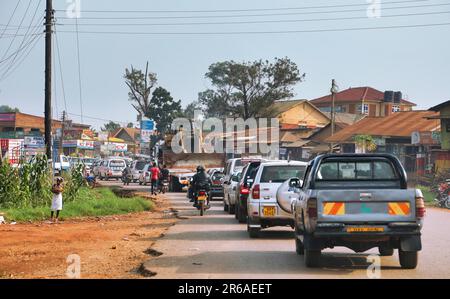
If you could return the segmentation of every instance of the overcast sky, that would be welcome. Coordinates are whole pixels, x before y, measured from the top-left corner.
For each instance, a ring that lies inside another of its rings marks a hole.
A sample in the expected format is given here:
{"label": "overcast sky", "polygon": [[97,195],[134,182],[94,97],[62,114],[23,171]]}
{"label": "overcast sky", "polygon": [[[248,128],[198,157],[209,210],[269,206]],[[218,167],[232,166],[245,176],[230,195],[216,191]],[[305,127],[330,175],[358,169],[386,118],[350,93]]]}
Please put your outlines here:
{"label": "overcast sky", "polygon": [[[124,122],[136,121],[136,114],[127,99],[127,89],[123,79],[124,69],[131,65],[142,69],[149,60],[151,71],[157,73],[159,85],[169,90],[175,99],[181,99],[183,106],[197,99],[197,93],[209,87],[204,75],[209,65],[215,62],[226,60],[244,61],[287,56],[297,64],[302,72],[307,74],[306,81],[295,86],[295,98],[313,99],[329,93],[331,79],[335,79],[341,89],[360,86],[371,86],[380,90],[400,90],[409,100],[418,104],[417,108],[426,109],[450,98],[450,26],[407,27],[377,30],[323,31],[316,30],[408,26],[450,23],[450,1],[436,0],[411,1],[405,0],[381,1],[381,18],[367,18],[367,0],[306,0],[302,1],[286,0],[275,1],[263,0],[167,0],[163,1],[131,0],[81,0],[81,18],[79,18],[83,116],[85,122],[98,128],[107,119]],[[17,107],[23,112],[42,115],[44,108],[44,41],[41,37],[22,64],[13,64],[9,76],[0,80],[0,103]],[[58,63],[55,69],[57,77],[54,111],[60,113],[66,107],[74,121],[80,121],[81,108],[79,96],[77,53],[74,19],[66,19],[67,0],[54,0],[61,58],[66,101],[64,105]],[[12,37],[23,16],[25,16],[19,35],[25,33],[35,11],[37,12],[33,26],[42,17],[45,1],[33,0],[25,15],[30,0],[20,2],[7,30],[3,30],[19,0],[0,0],[0,34],[4,33],[0,41],[0,57],[5,56],[1,61],[19,49],[23,36]],[[256,32],[275,31],[279,33],[249,34],[220,34],[198,35],[172,33],[219,32]],[[148,35],[81,33],[85,31],[167,33]],[[159,24],[194,23],[241,22],[236,24],[164,25]],[[12,59],[0,63],[0,79],[8,64]],[[314,32],[280,33],[282,31],[310,31]],[[264,23],[242,23],[249,21],[267,21]],[[298,21],[306,19],[321,19],[321,21]],[[112,11],[141,11],[139,12],[101,12]],[[137,26],[115,24],[148,24]],[[192,12],[205,9],[210,12]],[[291,8],[284,10],[272,10],[278,8]],[[324,9],[316,6],[332,6]],[[148,12],[157,10],[164,12]]]}

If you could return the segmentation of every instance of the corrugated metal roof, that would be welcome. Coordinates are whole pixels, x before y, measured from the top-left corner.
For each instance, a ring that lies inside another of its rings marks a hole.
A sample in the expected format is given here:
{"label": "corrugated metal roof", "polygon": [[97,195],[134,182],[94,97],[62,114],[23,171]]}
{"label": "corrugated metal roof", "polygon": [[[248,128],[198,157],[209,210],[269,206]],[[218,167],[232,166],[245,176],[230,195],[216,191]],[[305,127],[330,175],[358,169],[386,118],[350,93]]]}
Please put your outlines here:
{"label": "corrugated metal roof", "polygon": [[386,117],[367,117],[352,125],[350,125],[325,140],[327,142],[336,142],[352,141],[353,136],[361,134],[376,136],[410,137],[413,131],[432,131],[438,129],[440,126],[440,122],[436,120],[427,119],[427,117],[438,115],[437,113],[429,111],[401,111]]}
{"label": "corrugated metal roof", "polygon": [[[371,87],[357,87],[353,88],[346,89],[336,93],[335,99],[335,103],[348,102],[359,102],[363,99],[366,101],[384,101],[384,92],[378,90]],[[325,96],[311,100],[310,103],[316,104],[331,103],[332,99],[332,95],[330,94]],[[402,104],[409,104],[416,107],[416,104],[406,100],[402,99]]]}

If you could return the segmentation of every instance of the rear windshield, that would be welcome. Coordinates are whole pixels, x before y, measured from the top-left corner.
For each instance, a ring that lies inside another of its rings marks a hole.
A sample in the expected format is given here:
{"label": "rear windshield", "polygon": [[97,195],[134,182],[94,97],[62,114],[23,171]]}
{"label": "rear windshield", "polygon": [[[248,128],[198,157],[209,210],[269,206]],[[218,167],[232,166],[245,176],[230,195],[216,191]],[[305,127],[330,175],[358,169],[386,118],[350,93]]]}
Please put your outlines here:
{"label": "rear windshield", "polygon": [[398,178],[391,163],[387,161],[357,161],[353,162],[343,161],[341,162],[337,161],[329,162],[325,162],[321,164],[318,171],[316,180],[321,181],[328,181],[341,180],[345,181],[366,180],[395,180]]}
{"label": "rear windshield", "polygon": [[223,173],[219,173],[217,172],[213,174],[212,179],[213,180],[219,180],[223,178],[224,176],[224,174]]}
{"label": "rear windshield", "polygon": [[244,166],[242,160],[238,159],[240,160],[236,160],[235,163],[234,167],[235,169],[238,168],[242,168]]}
{"label": "rear windshield", "polygon": [[147,163],[144,161],[138,161],[137,163],[136,161],[135,168],[137,170],[143,170],[145,166]]}
{"label": "rear windshield", "polygon": [[278,166],[265,166],[262,173],[260,181],[262,183],[271,183],[269,182],[281,183],[287,180],[292,177],[303,178],[306,166],[294,165],[280,165]]}
{"label": "rear windshield", "polygon": [[126,163],[125,165],[125,161],[117,160],[114,160],[110,161],[110,167],[125,167]]}

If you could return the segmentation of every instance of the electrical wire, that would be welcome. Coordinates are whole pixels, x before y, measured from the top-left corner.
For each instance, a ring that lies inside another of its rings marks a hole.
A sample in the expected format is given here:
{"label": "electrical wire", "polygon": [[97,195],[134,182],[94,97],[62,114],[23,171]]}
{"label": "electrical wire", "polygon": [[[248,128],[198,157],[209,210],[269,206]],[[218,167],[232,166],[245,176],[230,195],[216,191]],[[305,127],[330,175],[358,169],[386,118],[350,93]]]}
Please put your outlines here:
{"label": "electrical wire", "polygon": [[4,29],[0,35],[0,39],[2,38],[4,34],[8,27],[9,25],[10,27],[10,23],[13,18],[18,7],[21,1],[22,0],[19,0],[16,5]]}
{"label": "electrical wire", "polygon": [[79,90],[79,97],[81,116],[81,123],[83,123],[83,112],[82,93],[82,89],[81,72],[80,53],[79,38],[78,27],[78,23],[77,19],[79,18],[75,18],[76,30],[76,35],[77,55],[78,70]]}
{"label": "electrical wire", "polygon": [[[85,34],[99,34],[132,35],[228,35],[259,34],[281,34],[304,33],[338,32],[352,31],[373,30],[393,29],[406,28],[420,28],[442,26],[446,26],[450,25],[450,22],[443,23],[416,24],[408,25],[394,25],[390,26],[368,27],[339,28],[316,29],[302,30],[290,30],[268,31],[236,31],[224,32],[226,31],[218,32],[143,32],[121,31],[78,31],[78,33]],[[76,31],[59,31],[62,33],[76,33]]]}
{"label": "electrical wire", "polygon": [[65,111],[68,112],[67,105],[65,89],[64,81],[63,77],[63,73],[61,59],[60,50],[57,32],[56,26],[54,26],[55,37],[58,60],[59,68],[60,75],[61,87],[63,98],[64,103]]}
{"label": "electrical wire", "polygon": [[[276,16],[299,15],[328,14],[333,13],[361,12],[366,12],[368,9],[351,9],[349,10],[344,10],[322,11],[302,12],[280,13],[256,14],[222,15],[185,16],[146,16],[144,17],[140,16],[118,17],[83,17],[83,20],[127,20],[132,19],[132,20],[155,19],[191,19],[214,18],[231,18],[254,17]],[[383,11],[387,10],[404,9],[447,6],[450,5],[450,3],[442,3],[438,4],[416,5],[407,6],[383,7]],[[71,19],[70,17],[64,16],[60,16],[59,19]]]}
{"label": "electrical wire", "polygon": [[[329,21],[350,20],[367,19],[367,16],[357,16],[355,17],[324,18],[307,19],[281,20],[238,21],[226,22],[196,22],[174,23],[133,23],[135,24],[127,23],[83,23],[77,25],[79,26],[174,26],[197,25],[225,25],[248,24],[278,23],[293,23],[300,22]],[[387,15],[383,15],[383,18],[405,17],[446,14],[450,13],[450,11],[442,11],[438,12],[412,13],[405,14]],[[57,25],[67,26],[74,25],[67,23],[61,23]]]}
{"label": "electrical wire", "polygon": [[[238,9],[226,9],[204,10],[83,10],[83,13],[205,13],[228,12],[238,12],[261,11],[271,11],[294,10],[314,9],[329,8],[352,7],[366,6],[369,4],[338,4],[334,5],[309,6],[301,7],[291,7],[269,8],[260,8]],[[394,4],[409,3],[422,2],[426,2],[430,0],[408,0],[406,1],[397,1],[383,2],[383,5]],[[55,10],[61,12],[66,10]]]}

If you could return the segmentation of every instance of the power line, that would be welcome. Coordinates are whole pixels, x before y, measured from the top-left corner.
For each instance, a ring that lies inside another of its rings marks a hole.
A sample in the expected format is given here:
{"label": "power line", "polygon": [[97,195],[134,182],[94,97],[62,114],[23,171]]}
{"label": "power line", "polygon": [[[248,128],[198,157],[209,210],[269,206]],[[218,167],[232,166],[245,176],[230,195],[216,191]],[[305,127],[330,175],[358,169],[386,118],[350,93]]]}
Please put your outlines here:
{"label": "power line", "polygon": [[[190,19],[213,18],[231,18],[254,17],[276,16],[299,15],[304,15],[323,14],[336,13],[359,12],[366,12],[368,9],[350,9],[348,10],[317,11],[307,12],[274,13],[260,14],[218,15],[186,16],[146,16],[144,17],[140,16],[118,17],[83,17],[83,20],[126,20],[133,19],[131,20],[148,19]],[[441,3],[439,4],[418,5],[387,7],[383,7],[383,11],[388,10],[417,8],[434,7],[446,6],[450,5],[450,3]],[[59,19],[72,19],[69,17],[61,16]]]}
{"label": "power line", "polygon": [[[30,23],[20,44],[19,47],[20,48],[29,37],[27,35],[29,32],[37,13],[39,8],[42,1],[43,0],[39,0],[39,1],[35,9],[35,11],[30,22]],[[15,60],[16,62],[17,57],[19,54],[19,52],[16,52],[16,53],[10,64],[3,74],[1,78],[0,79],[4,77],[7,72],[13,67]]]}
{"label": "power line", "polygon": [[[8,53],[12,46],[19,31],[19,29],[17,29],[15,35],[14,33],[13,38],[7,49],[0,60],[3,60]],[[29,2],[26,10],[22,18],[21,19],[19,27],[20,25],[21,27],[26,16],[28,11],[31,4],[31,0],[29,0]]]}
{"label": "power line", "polygon": [[[408,25],[394,25],[390,26],[368,27],[339,28],[316,29],[304,30],[291,30],[269,31],[251,31],[209,32],[143,32],[121,31],[78,31],[79,33],[84,34],[105,34],[128,35],[230,35],[239,34],[237,35],[246,34],[278,34],[301,33],[337,32],[351,31],[372,30],[394,29],[405,28],[416,28],[425,27],[446,26],[450,25],[450,21],[449,23],[416,24]],[[76,31],[59,31],[65,33],[76,33]]]}
{"label": "power line", "polygon": [[6,26],[0,35],[0,39],[2,38],[5,32],[10,24],[11,20],[12,20],[19,5],[21,1],[22,0],[19,0],[16,5],[11,16],[10,17],[6,25]]}
{"label": "power line", "polygon": [[[203,10],[83,10],[83,13],[204,13],[227,12],[237,12],[260,11],[271,11],[294,10],[315,9],[328,8],[351,7],[367,6],[367,4],[339,4],[335,5],[308,6],[300,7],[291,7],[269,8],[260,8],[238,9],[225,9]],[[405,1],[397,1],[383,2],[383,5],[392,4],[409,3],[422,2],[426,2],[430,0],[407,0]],[[55,10],[58,11],[66,11],[64,10]]]}
{"label": "power line", "polygon": [[[91,116],[83,115],[83,117],[90,119],[104,121],[111,121],[117,123],[123,124],[127,124],[131,121],[121,121],[109,119],[102,118]],[[80,117],[82,116],[79,114],[71,113],[67,113],[67,114]]]}
{"label": "power line", "polygon": [[[168,26],[195,25],[224,25],[247,24],[277,23],[311,22],[318,21],[329,21],[348,20],[367,19],[367,16],[357,16],[355,17],[324,18],[306,19],[282,20],[271,20],[249,21],[215,22],[196,22],[174,23],[133,23],[135,24],[127,23],[83,23],[77,25],[79,26],[144,26],[163,26],[170,25]],[[387,15],[383,15],[383,18],[403,17],[418,16],[433,15],[446,14],[450,13],[450,11],[443,11],[439,12],[412,13],[405,14]],[[70,25],[74,24],[61,23],[57,25],[61,25],[63,26]]]}
{"label": "power line", "polygon": [[58,37],[57,33],[56,26],[54,26],[55,36],[56,45],[58,60],[59,67],[60,73],[60,78],[64,103],[65,111],[68,112],[67,105],[65,90],[64,82],[63,77],[63,73],[61,60],[59,44]]}
{"label": "power line", "polygon": [[81,72],[80,53],[79,41],[78,24],[77,18],[75,18],[76,30],[76,35],[77,55],[78,70],[79,90],[79,98],[80,104],[81,118],[81,122],[83,122],[83,112],[82,95],[82,91]]}

